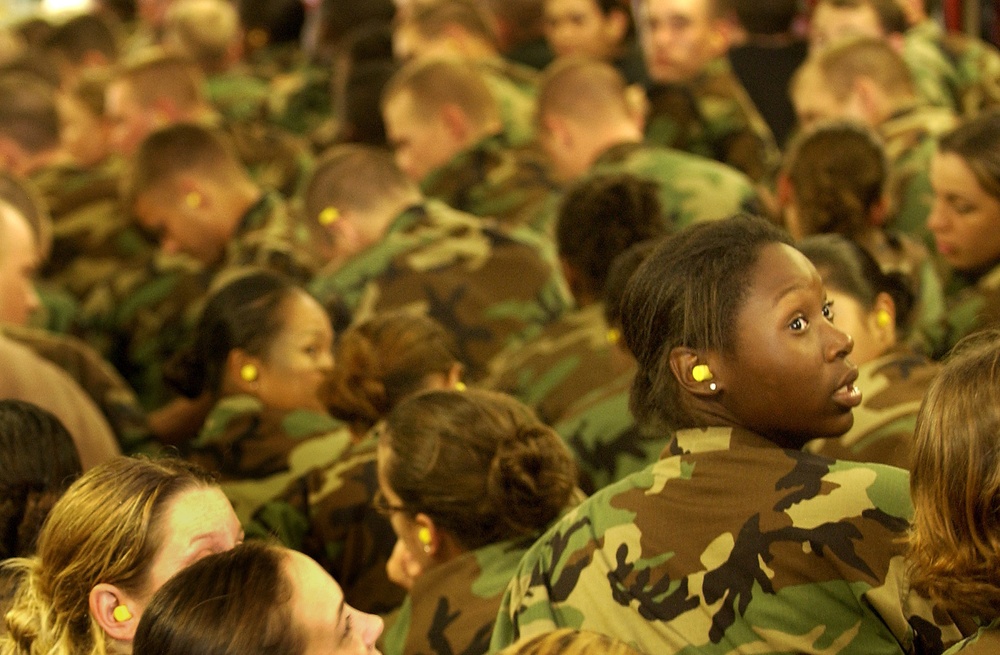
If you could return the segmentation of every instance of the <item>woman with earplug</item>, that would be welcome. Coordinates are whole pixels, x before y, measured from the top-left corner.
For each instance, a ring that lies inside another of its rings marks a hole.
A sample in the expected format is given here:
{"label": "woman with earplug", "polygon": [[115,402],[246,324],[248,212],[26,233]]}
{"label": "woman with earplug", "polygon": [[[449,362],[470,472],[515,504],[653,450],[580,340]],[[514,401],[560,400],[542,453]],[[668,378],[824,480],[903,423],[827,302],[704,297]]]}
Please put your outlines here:
{"label": "woman with earplug", "polygon": [[540,422],[525,406],[508,396],[487,391],[430,391],[403,402],[390,413],[378,445],[379,496],[375,506],[388,516],[398,537],[395,557],[408,560],[398,566],[403,574],[411,577],[410,593],[394,625],[387,630],[382,643],[384,654],[446,653],[486,654],[500,598],[522,553],[545,527],[565,510],[574,498],[576,471],[571,454],[555,432]]}
{"label": "woman with earplug", "polygon": [[865,394],[862,404],[854,410],[854,425],[847,433],[837,439],[821,439],[808,443],[806,449],[837,459],[879,463],[908,468],[917,412],[925,392],[940,367],[903,344],[908,329],[912,298],[904,280],[897,274],[884,274],[870,255],[851,241],[837,235],[817,235],[801,241],[798,246],[816,267],[822,278],[835,312],[834,324],[854,338],[854,347],[849,359],[859,367],[858,388]]}

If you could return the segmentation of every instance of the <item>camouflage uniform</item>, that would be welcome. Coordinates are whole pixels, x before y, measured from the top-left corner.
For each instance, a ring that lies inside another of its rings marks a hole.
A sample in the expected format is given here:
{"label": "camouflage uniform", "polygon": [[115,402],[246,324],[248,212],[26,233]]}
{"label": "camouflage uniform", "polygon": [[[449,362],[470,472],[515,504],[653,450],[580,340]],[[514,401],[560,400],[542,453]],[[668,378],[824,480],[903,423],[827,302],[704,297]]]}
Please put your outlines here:
{"label": "camouflage uniform", "polygon": [[743,172],[756,183],[769,183],[776,173],[780,162],[780,153],[768,126],[733,73],[726,58],[722,57],[711,62],[696,79],[687,83],[652,86],[648,91],[650,107],[646,128],[646,141],[651,144],[676,148],[725,163]]}
{"label": "camouflage uniform", "polygon": [[544,231],[545,211],[549,197],[556,189],[556,184],[549,178],[547,162],[540,152],[529,148],[511,148],[505,145],[502,135],[494,135],[486,138],[459,153],[448,162],[426,175],[420,185],[425,197],[438,199],[457,209],[480,217],[491,217],[506,225],[527,225],[535,229]]}
{"label": "camouflage uniform", "polygon": [[422,653],[481,655],[489,651],[490,637],[502,596],[522,556],[532,542],[532,539],[496,543],[463,554],[452,560],[424,571],[415,582],[394,624],[388,628],[382,639],[382,652],[386,655],[416,655]]}
{"label": "camouflage uniform", "polygon": [[326,413],[307,409],[283,410],[266,407],[254,396],[242,394],[221,398],[210,412],[197,438],[190,443],[187,457],[208,470],[219,473],[222,488],[231,501],[241,523],[246,524],[259,508],[282,494],[290,482],[313,468],[336,460],[350,447],[351,437],[348,427]]}
{"label": "camouflage uniform", "polygon": [[624,143],[612,147],[600,155],[590,170],[593,174],[628,173],[657,182],[662,211],[669,228],[676,229],[697,221],[720,219],[742,211],[760,215],[762,208],[752,182],[742,173],[719,162],[677,150],[640,143]]}
{"label": "camouflage uniform", "polygon": [[280,192],[285,197],[295,197],[304,187],[311,173],[313,161],[305,143],[288,132],[264,120],[246,120],[242,121],[223,121],[220,126],[222,132],[231,142],[239,159],[243,162],[253,179],[263,190]]}
{"label": "camouflage uniform", "polygon": [[935,625],[929,603],[907,593],[903,541],[912,511],[906,472],[892,467],[834,461],[804,452],[782,449],[757,435],[735,428],[678,431],[657,464],[601,491],[565,516],[526,553],[503,601],[491,645],[494,649],[557,627],[588,629],[617,637],[648,653],[904,653],[918,637],[923,645],[955,641],[962,637],[945,616]]}
{"label": "camouflage uniform", "polygon": [[592,493],[645,468],[657,461],[668,442],[668,438],[645,435],[636,424],[629,408],[629,398],[635,371],[631,370],[620,375],[609,384],[582,397],[568,409],[563,419],[553,426],[574,454],[580,473],[580,486],[586,493]]}
{"label": "camouflage uniform", "polygon": [[557,318],[571,302],[564,282],[542,240],[524,230],[508,231],[480,218],[453,209],[438,201],[430,200],[407,209],[393,221],[382,239],[335,270],[318,274],[309,288],[324,305],[338,299],[354,312],[354,321],[361,322],[377,311],[406,308],[434,318],[453,334],[460,359],[465,363],[467,376],[473,381],[482,377],[491,358],[511,341]]}
{"label": "camouflage uniform", "polygon": [[939,370],[938,365],[906,349],[900,349],[859,366],[859,377],[856,383],[863,393],[863,404],[854,410],[854,424],[851,430],[839,438],[815,440],[806,445],[806,450],[832,458],[860,462],[871,462],[909,469],[910,454],[917,413],[925,392]]}
{"label": "camouflage uniform", "polygon": [[281,72],[273,70],[259,74],[278,73],[266,78],[269,82],[267,112],[270,122],[298,136],[307,136],[323,123],[332,112],[330,68],[308,63],[300,63],[290,72]]}
{"label": "camouflage uniform", "polygon": [[944,308],[940,313],[940,322],[935,325],[922,325],[920,334],[915,334],[913,341],[918,344],[921,351],[936,359],[943,358],[959,340],[968,334],[982,330],[1000,328],[1000,262],[989,271],[976,279],[970,279],[955,272],[945,284]]}
{"label": "camouflage uniform", "polygon": [[347,604],[370,613],[386,613],[400,606],[405,596],[405,591],[388,579],[386,568],[396,537],[389,521],[372,508],[371,503],[378,486],[376,454],[377,440],[373,434],[350,446],[328,464],[316,467],[291,481],[279,496],[259,508],[245,528],[248,537],[274,537],[288,547],[304,552],[322,565],[342,586]]}
{"label": "camouflage uniform", "polygon": [[947,651],[945,655],[994,655],[1000,651],[1000,619],[997,619],[980,628],[976,634],[957,644]]}
{"label": "camouflage uniform", "polygon": [[899,110],[878,126],[878,131],[883,140],[886,155],[890,168],[887,188],[892,204],[894,218],[889,227],[929,242],[929,232],[926,227],[927,218],[933,201],[933,193],[929,179],[930,162],[936,148],[936,141],[939,136],[957,126],[957,117],[949,109],[913,104]]}
{"label": "camouflage uniform", "polygon": [[966,35],[957,33],[946,33],[934,20],[927,20],[907,30],[904,42],[903,56],[911,66],[918,86],[922,91],[935,84],[943,89],[948,101],[947,105],[964,116],[973,116],[984,110],[1000,105],[1000,54],[992,45]]}
{"label": "camouflage uniform", "polygon": [[222,115],[228,121],[249,121],[263,118],[266,114],[270,91],[269,84],[246,71],[234,70],[208,76],[206,80],[206,90],[209,101]]}
{"label": "camouflage uniform", "polygon": [[498,103],[506,142],[512,146],[526,146],[534,141],[534,118],[539,72],[531,68],[496,56],[496,58],[477,59],[474,63]]}

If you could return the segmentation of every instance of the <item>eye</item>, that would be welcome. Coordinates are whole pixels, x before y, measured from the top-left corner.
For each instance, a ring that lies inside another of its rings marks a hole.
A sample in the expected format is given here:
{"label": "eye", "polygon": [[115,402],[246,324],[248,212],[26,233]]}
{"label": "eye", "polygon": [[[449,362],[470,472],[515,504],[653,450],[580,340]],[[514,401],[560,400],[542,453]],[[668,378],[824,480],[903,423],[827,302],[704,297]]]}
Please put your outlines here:
{"label": "eye", "polygon": [[345,626],[341,638],[342,643],[348,641],[352,633],[353,629],[353,618],[350,614],[345,617]]}
{"label": "eye", "polygon": [[822,310],[824,317],[828,320],[832,322],[835,317],[835,313],[833,309],[833,301],[827,301],[823,306],[823,310]]}
{"label": "eye", "polygon": [[794,331],[803,331],[808,327],[809,323],[804,317],[799,316],[792,320],[789,324],[789,328]]}

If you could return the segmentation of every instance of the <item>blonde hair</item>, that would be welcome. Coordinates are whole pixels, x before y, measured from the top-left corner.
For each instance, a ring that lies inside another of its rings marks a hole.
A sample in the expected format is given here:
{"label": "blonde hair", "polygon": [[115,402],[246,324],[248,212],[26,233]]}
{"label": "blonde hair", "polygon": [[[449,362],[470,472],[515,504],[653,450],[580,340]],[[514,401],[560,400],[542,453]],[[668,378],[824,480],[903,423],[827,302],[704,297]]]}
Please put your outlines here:
{"label": "blonde hair", "polygon": [[118,457],[90,470],[69,487],[66,493],[53,507],[39,535],[35,556],[10,560],[4,564],[18,579],[19,585],[12,607],[5,617],[8,637],[0,643],[0,655],[14,655],[44,653],[48,655],[104,655],[108,652],[106,635],[89,611],[89,592],[98,583],[113,584],[132,593],[144,592],[149,568],[159,548],[164,510],[170,501],[184,491],[213,484],[210,475],[186,462],[170,459],[153,460]]}
{"label": "blonde hair", "polygon": [[562,628],[554,631],[542,634],[514,644],[501,651],[498,655],[644,655],[640,651],[617,639],[599,633]]}
{"label": "blonde hair", "polygon": [[938,376],[929,388],[919,412],[915,428],[911,484],[915,513],[909,540],[913,588],[929,595],[946,607],[990,620],[1000,615],[1000,331],[989,331],[970,336],[958,344]]}

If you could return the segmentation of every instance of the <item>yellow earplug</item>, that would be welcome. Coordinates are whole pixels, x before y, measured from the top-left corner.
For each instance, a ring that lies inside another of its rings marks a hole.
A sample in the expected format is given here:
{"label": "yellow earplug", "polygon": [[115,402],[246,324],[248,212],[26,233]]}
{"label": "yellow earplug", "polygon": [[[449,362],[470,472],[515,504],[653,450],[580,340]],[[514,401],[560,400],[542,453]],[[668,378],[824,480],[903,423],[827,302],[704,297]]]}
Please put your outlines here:
{"label": "yellow earplug", "polygon": [[328,226],[336,222],[340,217],[340,213],[338,209],[334,207],[328,207],[319,212],[318,221],[321,225]]}
{"label": "yellow earplug", "polygon": [[124,622],[129,620],[133,618],[128,608],[124,605],[119,605],[114,608],[113,613],[113,618],[118,622]]}
{"label": "yellow earplug", "polygon": [[431,533],[428,527],[422,527],[418,529],[417,537],[419,542],[425,547],[430,545],[431,541]]}
{"label": "yellow earplug", "polygon": [[892,318],[890,314],[887,310],[882,309],[877,312],[876,316],[876,320],[878,327],[885,328],[891,325],[892,321]]}
{"label": "yellow earplug", "polygon": [[606,339],[609,344],[616,344],[620,341],[621,337],[621,331],[615,328],[609,328],[606,334]]}
{"label": "yellow earplug", "polygon": [[202,198],[200,194],[196,192],[189,192],[185,197],[185,202],[188,207],[192,209],[195,209],[201,206]]}
{"label": "yellow earplug", "polygon": [[714,376],[707,365],[701,364],[693,367],[692,372],[692,378],[697,382],[702,382],[712,380]]}
{"label": "yellow earplug", "polygon": [[467,390],[467,386],[464,382],[460,381],[456,381],[454,385],[454,388],[456,391],[463,392]]}
{"label": "yellow earplug", "polygon": [[240,372],[240,377],[247,382],[253,382],[257,380],[259,375],[257,367],[252,364],[246,364],[241,367]]}

